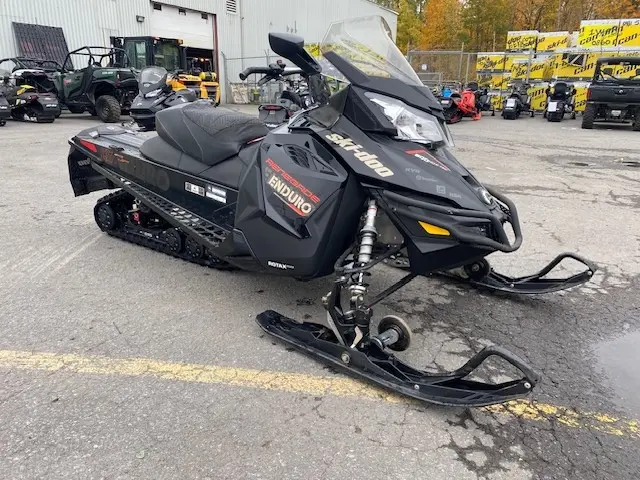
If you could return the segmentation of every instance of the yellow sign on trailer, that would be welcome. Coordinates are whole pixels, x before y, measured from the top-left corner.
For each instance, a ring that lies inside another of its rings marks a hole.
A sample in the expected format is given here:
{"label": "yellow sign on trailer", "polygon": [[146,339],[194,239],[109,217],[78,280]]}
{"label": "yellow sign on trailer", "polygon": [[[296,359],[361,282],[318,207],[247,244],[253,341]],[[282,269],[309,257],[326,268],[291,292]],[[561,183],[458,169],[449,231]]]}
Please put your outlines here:
{"label": "yellow sign on trailer", "polygon": [[640,19],[623,19],[620,24],[620,28],[616,44],[619,47],[640,47]]}
{"label": "yellow sign on trailer", "polygon": [[539,33],[537,42],[536,51],[539,52],[554,52],[569,47],[570,43],[571,37],[568,31],[561,31],[559,32],[543,32]]}
{"label": "yellow sign on trailer", "polygon": [[523,52],[531,50],[535,50],[539,32],[536,30],[528,30],[526,31],[509,31],[507,34],[507,46],[506,50],[512,52]]}
{"label": "yellow sign on trailer", "polygon": [[619,31],[621,22],[619,19],[610,19],[608,20],[583,20],[580,24],[580,30],[578,38],[578,47],[590,49],[616,46]]}

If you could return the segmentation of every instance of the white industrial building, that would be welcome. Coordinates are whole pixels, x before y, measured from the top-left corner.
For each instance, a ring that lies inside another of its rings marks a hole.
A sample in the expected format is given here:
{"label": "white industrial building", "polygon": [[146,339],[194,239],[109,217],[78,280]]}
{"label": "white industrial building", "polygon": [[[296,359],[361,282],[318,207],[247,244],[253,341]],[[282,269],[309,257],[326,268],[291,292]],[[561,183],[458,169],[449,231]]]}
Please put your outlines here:
{"label": "white industrial building", "polygon": [[397,14],[368,0],[129,0],[0,0],[0,58],[23,54],[25,40],[17,41],[14,23],[58,27],[62,29],[69,51],[86,45],[97,46],[109,46],[111,37],[124,37],[145,36],[175,38],[183,40],[185,46],[213,50],[214,61],[223,89],[223,102],[225,98],[224,79],[251,65],[264,65],[269,52],[268,32],[274,31],[295,33],[305,38],[306,43],[318,43],[331,22],[367,15],[381,15],[387,20],[394,35],[397,27]]}

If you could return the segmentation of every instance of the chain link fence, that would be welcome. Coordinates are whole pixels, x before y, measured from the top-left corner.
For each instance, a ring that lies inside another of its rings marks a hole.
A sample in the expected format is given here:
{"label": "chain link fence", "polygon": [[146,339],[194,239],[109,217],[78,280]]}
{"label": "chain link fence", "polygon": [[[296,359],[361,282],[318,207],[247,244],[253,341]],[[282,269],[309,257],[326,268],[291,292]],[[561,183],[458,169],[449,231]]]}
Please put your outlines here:
{"label": "chain link fence", "polygon": [[241,104],[253,104],[270,103],[274,102],[283,89],[281,82],[269,82],[259,87],[257,83],[263,75],[252,74],[244,81],[240,80],[239,75],[243,70],[249,67],[265,67],[273,63],[282,58],[271,52],[266,52],[261,56],[239,57],[232,58],[227,57],[223,54],[224,75],[225,89],[227,93],[226,103]]}
{"label": "chain link fence", "polygon": [[463,50],[439,50],[423,51],[413,50],[408,52],[407,59],[425,85],[432,87],[448,84],[465,84],[476,79],[476,71],[477,53],[467,52]]}

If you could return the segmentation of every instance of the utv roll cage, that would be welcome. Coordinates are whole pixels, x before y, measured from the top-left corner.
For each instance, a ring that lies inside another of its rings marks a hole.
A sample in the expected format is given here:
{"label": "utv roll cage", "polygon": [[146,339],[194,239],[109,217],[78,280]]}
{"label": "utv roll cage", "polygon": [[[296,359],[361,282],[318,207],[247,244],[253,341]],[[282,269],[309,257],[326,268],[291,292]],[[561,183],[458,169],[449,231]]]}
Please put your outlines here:
{"label": "utv roll cage", "polygon": [[[131,63],[129,58],[124,50],[116,47],[90,46],[84,46],[70,52],[66,56],[60,71],[63,72],[74,71],[71,55],[75,55],[88,57],[88,61],[87,66],[99,68],[131,68]],[[106,58],[108,61],[106,65],[102,64]]]}

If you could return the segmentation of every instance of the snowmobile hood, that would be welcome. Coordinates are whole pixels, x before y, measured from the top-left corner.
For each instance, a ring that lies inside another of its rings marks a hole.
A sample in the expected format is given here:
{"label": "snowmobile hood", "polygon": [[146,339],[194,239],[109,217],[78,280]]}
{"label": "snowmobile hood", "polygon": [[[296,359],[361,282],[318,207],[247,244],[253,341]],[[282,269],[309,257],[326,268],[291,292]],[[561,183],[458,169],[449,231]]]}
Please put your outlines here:
{"label": "snowmobile hood", "polygon": [[491,196],[478,180],[454,157],[447,147],[431,148],[425,145],[412,142],[398,141],[381,134],[367,134],[343,118],[333,128],[320,131],[320,137],[337,151],[342,158],[366,183],[377,184],[389,184],[427,196],[426,200],[458,208],[478,210],[491,210],[497,207]]}

